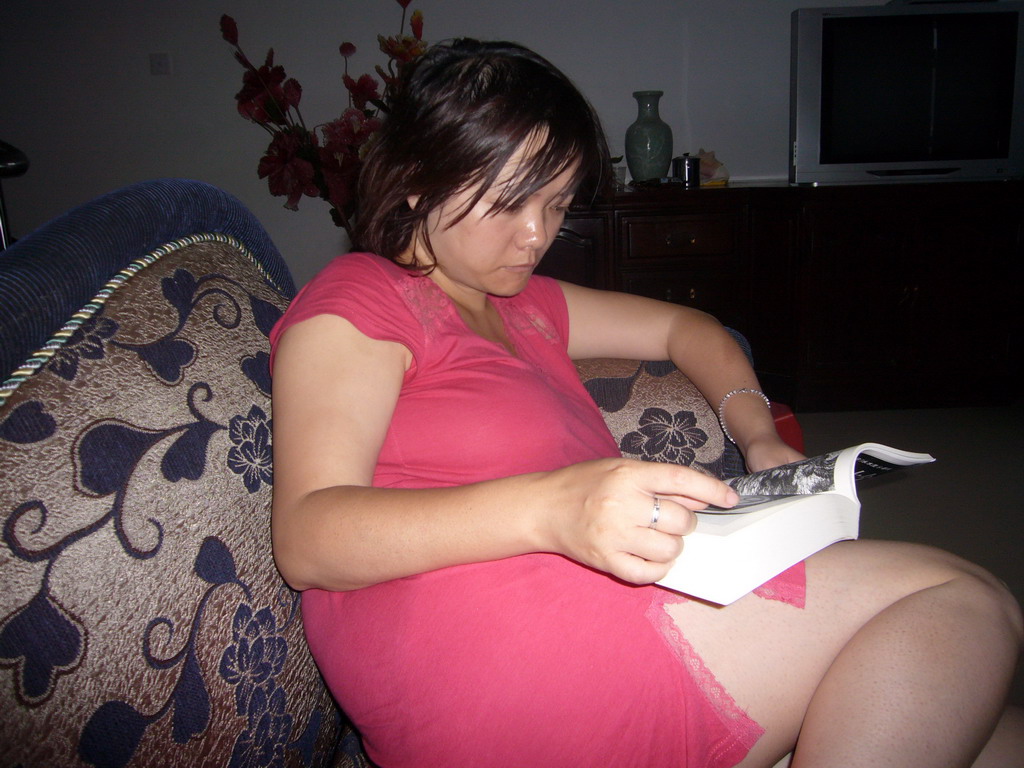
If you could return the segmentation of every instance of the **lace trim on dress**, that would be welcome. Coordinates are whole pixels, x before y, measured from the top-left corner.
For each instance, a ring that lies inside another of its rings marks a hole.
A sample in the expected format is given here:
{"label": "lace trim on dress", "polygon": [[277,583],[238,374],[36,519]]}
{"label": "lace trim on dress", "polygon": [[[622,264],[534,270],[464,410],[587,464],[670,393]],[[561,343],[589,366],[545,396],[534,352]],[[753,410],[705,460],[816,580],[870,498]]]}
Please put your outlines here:
{"label": "lace trim on dress", "polygon": [[805,607],[806,585],[805,562],[801,561],[761,586],[754,590],[754,594],[762,598],[774,600],[788,604],[801,609]]}
{"label": "lace trim on dress", "polygon": [[646,617],[659,632],[677,659],[687,671],[731,736],[717,743],[708,745],[708,766],[716,766],[739,746],[747,753],[764,732],[763,728],[743,711],[717,679],[679,629],[665,609],[666,605],[686,601],[685,597],[663,589],[657,589],[646,612]]}
{"label": "lace trim on dress", "polygon": [[398,282],[398,287],[410,308],[415,314],[425,334],[429,336],[434,335],[439,325],[439,319],[447,317],[452,311],[450,298],[426,276],[411,272]]}
{"label": "lace trim on dress", "polygon": [[503,318],[509,328],[525,334],[537,333],[542,338],[549,342],[555,342],[559,337],[557,331],[550,324],[547,318],[531,303],[524,303],[521,307],[508,304],[503,305]]}
{"label": "lace trim on dress", "polygon": [[[709,759],[713,765],[738,745],[748,752],[764,732],[763,728],[744,712],[717,679],[685,637],[666,610],[667,605],[687,601],[686,596],[660,588],[653,598],[645,616],[659,632],[676,657],[688,672],[733,738],[709,746]],[[763,599],[775,600],[801,609],[805,607],[806,587],[805,563],[801,561],[755,590],[754,594]]]}

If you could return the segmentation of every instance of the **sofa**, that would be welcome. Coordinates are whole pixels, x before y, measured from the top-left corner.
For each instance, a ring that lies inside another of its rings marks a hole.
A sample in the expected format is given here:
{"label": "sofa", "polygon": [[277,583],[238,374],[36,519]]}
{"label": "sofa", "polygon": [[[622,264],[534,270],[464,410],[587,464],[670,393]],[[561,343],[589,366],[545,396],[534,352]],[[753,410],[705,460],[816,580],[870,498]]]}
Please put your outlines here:
{"label": "sofa", "polygon": [[[287,267],[259,222],[237,199],[210,185],[177,178],[132,184],[68,212],[0,253],[0,585],[0,766],[369,766],[355,730],[333,702],[304,644],[298,594],[284,585],[272,562],[269,523],[273,478],[268,332],[296,292]],[[722,477],[742,472],[742,461],[719,427],[713,410],[674,366],[655,362],[605,360],[580,363],[581,378],[601,406],[625,456],[688,463]]]}

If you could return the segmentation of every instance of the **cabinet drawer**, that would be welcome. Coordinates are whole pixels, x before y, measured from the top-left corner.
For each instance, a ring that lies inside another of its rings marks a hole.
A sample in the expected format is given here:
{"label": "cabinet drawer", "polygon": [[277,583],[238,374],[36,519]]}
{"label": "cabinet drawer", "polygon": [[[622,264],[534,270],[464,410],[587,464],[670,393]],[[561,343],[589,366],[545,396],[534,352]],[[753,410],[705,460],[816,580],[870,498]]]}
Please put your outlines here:
{"label": "cabinet drawer", "polygon": [[732,256],[736,246],[736,221],[733,215],[725,212],[696,215],[682,215],[651,217],[630,217],[623,220],[625,240],[624,259],[629,261],[676,258]]}

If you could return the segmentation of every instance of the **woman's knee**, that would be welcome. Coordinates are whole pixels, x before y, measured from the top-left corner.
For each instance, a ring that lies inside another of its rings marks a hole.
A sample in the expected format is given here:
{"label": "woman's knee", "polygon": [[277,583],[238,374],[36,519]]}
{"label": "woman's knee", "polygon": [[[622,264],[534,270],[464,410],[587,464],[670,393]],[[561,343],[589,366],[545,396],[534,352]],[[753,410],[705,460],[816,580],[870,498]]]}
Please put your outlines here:
{"label": "woman's knee", "polygon": [[1018,601],[1005,583],[988,571],[970,562],[970,567],[961,578],[972,581],[973,592],[970,598],[973,610],[991,615],[995,621],[1003,621],[1019,647],[1024,640],[1024,614]]}
{"label": "woman's knee", "polygon": [[902,545],[908,556],[908,567],[918,569],[920,575],[915,577],[923,580],[924,587],[949,585],[957,587],[955,591],[964,607],[974,615],[1004,625],[1019,644],[1024,641],[1024,618],[1020,604],[1003,581],[982,566],[947,551],[925,545],[908,544]]}
{"label": "woman's knee", "polygon": [[862,540],[838,543],[808,560],[810,577],[820,583],[829,582],[836,596],[864,600],[880,609],[920,591],[949,584],[956,586],[955,593],[981,613],[989,612],[993,617],[1005,622],[1018,637],[1024,637],[1024,622],[1020,606],[1003,581],[984,568],[953,553],[927,545],[914,543]]}

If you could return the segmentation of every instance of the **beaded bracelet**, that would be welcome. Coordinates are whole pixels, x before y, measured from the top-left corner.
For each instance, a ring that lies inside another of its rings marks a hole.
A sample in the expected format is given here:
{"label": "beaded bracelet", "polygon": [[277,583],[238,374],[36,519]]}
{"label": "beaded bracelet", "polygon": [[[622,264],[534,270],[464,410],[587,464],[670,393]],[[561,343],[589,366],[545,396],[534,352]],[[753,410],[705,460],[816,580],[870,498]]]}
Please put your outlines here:
{"label": "beaded bracelet", "polygon": [[735,439],[731,435],[726,424],[724,417],[724,408],[727,402],[732,396],[740,394],[753,394],[762,398],[767,406],[770,408],[770,402],[767,396],[759,390],[750,388],[739,388],[728,392],[722,399],[719,404],[717,412],[719,422],[726,438],[731,442],[736,443]]}

